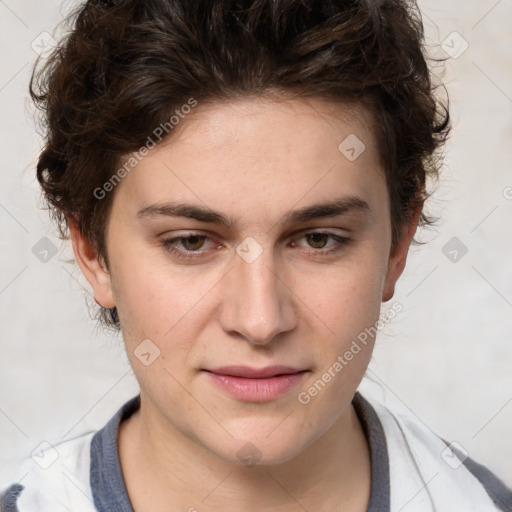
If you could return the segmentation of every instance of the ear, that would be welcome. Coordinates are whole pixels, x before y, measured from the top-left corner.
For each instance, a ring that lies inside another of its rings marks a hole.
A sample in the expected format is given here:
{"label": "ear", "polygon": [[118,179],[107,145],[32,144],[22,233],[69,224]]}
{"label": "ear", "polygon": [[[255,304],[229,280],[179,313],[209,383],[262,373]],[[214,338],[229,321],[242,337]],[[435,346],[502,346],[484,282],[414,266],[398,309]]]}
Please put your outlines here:
{"label": "ear", "polygon": [[76,260],[84,276],[92,287],[95,301],[102,306],[109,309],[115,307],[115,302],[112,290],[110,275],[102,258],[98,255],[95,247],[83,236],[75,222],[68,220],[73,249]]}
{"label": "ear", "polygon": [[386,302],[394,296],[395,285],[403,271],[405,267],[408,251],[413,237],[416,232],[420,215],[422,210],[422,205],[418,205],[413,211],[410,221],[403,224],[401,230],[400,238],[397,243],[395,248],[390,254],[383,292],[382,301]]}

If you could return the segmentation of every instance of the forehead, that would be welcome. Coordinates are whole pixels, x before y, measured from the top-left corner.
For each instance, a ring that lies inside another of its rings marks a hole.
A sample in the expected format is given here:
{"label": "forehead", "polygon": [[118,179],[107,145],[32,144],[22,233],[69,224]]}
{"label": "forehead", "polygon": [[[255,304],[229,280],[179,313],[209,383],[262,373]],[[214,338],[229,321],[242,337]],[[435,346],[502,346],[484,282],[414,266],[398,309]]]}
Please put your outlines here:
{"label": "forehead", "polygon": [[294,204],[300,207],[319,200],[328,200],[341,195],[363,196],[369,203],[378,202],[384,180],[372,127],[372,115],[361,106],[339,104],[316,98],[279,100],[272,98],[253,97],[232,101],[220,101],[200,104],[189,114],[183,117],[167,139],[150,151],[123,180],[115,194],[122,195],[140,209],[154,204],[172,200],[200,203],[218,211],[228,208],[241,215],[272,210],[271,204],[282,208]]}
{"label": "forehead", "polygon": [[[253,96],[234,100],[224,100],[210,101],[200,105],[184,118],[167,142],[177,144],[195,143],[200,139],[200,143],[220,151],[228,148],[230,152],[237,147],[237,142],[243,139],[250,139],[251,143],[247,150],[254,149],[260,144],[262,151],[258,155],[258,160],[284,152],[288,149],[297,150],[300,146],[301,154],[324,150],[329,146],[336,149],[341,141],[350,135],[358,135],[370,151],[374,150],[373,115],[360,104],[335,102],[320,98],[293,98],[270,96]],[[161,147],[166,145],[165,140]]]}

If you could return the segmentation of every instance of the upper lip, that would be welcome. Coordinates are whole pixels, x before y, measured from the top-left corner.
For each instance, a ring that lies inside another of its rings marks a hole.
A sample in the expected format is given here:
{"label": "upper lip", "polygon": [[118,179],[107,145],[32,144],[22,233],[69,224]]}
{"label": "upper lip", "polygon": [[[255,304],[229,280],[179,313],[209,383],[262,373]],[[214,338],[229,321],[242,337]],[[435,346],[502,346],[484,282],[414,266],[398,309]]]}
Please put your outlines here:
{"label": "upper lip", "polygon": [[227,366],[214,368],[205,370],[207,371],[221,375],[249,378],[270,378],[279,375],[292,374],[305,371],[306,370],[288,366],[276,365],[262,368],[253,368],[245,366]]}

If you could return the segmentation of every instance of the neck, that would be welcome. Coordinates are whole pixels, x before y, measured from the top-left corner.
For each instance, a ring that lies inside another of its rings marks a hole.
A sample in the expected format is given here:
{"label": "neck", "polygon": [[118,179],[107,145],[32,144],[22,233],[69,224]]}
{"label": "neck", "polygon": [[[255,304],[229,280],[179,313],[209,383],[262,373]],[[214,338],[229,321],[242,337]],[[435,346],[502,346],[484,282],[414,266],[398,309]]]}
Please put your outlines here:
{"label": "neck", "polygon": [[120,425],[118,444],[120,461],[129,497],[135,512],[181,510],[193,512],[205,510],[229,512],[233,510],[286,512],[301,509],[327,512],[338,510],[361,512],[366,511],[370,493],[370,457],[368,445],[355,410],[351,404],[346,408],[332,427],[297,456],[281,464],[250,467],[232,464],[181,432],[155,411],[141,396],[141,408]]}

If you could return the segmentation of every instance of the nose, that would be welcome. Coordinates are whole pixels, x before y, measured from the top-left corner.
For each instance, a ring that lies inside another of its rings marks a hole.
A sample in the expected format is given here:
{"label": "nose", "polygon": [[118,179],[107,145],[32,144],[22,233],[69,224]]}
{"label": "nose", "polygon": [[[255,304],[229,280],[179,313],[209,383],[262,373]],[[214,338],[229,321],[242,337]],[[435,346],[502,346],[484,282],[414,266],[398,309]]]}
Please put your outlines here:
{"label": "nose", "polygon": [[280,334],[293,330],[297,323],[298,319],[295,296],[287,283],[281,268],[275,263],[272,249],[265,249],[254,261],[249,262],[237,254],[234,259],[234,266],[227,276],[226,292],[223,296],[224,301],[220,318],[223,328],[228,334],[244,338],[249,342],[255,345],[267,345]]}

